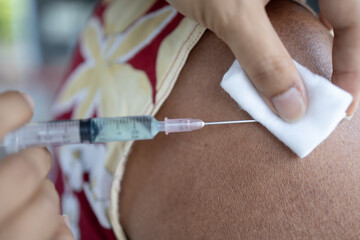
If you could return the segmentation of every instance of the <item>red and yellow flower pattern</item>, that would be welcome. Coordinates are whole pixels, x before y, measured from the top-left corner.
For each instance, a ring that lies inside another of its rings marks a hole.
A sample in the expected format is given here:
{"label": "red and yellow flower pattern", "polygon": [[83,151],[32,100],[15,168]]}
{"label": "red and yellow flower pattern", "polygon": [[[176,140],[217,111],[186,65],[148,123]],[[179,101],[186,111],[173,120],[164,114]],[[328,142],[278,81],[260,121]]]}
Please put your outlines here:
{"label": "red and yellow flower pattern", "polygon": [[[55,115],[57,119],[123,116],[136,115],[155,115],[170,93],[183,66],[189,53],[200,38],[205,29],[191,20],[184,17],[164,1],[160,0],[106,0],[99,4],[80,37],[71,68],[61,87],[55,106]],[[58,149],[58,159],[60,163],[62,176],[56,184],[64,199],[63,208],[69,210],[65,214],[69,215],[78,239],[101,239],[105,236],[109,239],[113,239],[113,233],[108,229],[113,229],[118,239],[125,239],[118,220],[118,194],[120,190],[120,183],[127,157],[133,142],[123,142],[96,146],[81,145],[77,146],[65,146]],[[90,231],[83,231],[84,222],[100,226],[90,226]],[[85,219],[90,217],[97,219],[96,224]],[[85,212],[91,209],[92,213]]]}

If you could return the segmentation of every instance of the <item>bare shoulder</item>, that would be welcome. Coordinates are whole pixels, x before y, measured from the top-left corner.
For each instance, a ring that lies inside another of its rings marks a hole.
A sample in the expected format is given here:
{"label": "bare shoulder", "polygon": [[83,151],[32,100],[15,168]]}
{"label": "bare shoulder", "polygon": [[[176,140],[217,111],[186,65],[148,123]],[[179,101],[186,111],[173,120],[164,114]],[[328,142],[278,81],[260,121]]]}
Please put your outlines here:
{"label": "bare shoulder", "polygon": [[[357,114],[352,121],[344,121],[332,135],[306,159],[300,160],[261,126],[256,124],[232,126],[209,127],[197,132],[171,135],[160,135],[153,141],[139,142],[135,144],[127,164],[120,197],[121,222],[128,236],[132,239],[244,239],[250,238],[271,239],[287,239],[291,236],[298,239],[313,237],[351,238],[360,234],[360,166],[359,162],[360,150],[360,115]],[[234,57],[226,45],[208,31],[192,52],[171,95],[156,116],[159,120],[165,117],[190,117],[213,121],[244,119],[249,119],[248,115],[242,111],[221,88],[219,84],[223,76],[234,60]],[[328,77],[331,72],[331,52],[332,40],[325,28],[310,14],[297,5],[284,8],[274,5],[269,14],[273,24],[293,57],[313,71]]]}

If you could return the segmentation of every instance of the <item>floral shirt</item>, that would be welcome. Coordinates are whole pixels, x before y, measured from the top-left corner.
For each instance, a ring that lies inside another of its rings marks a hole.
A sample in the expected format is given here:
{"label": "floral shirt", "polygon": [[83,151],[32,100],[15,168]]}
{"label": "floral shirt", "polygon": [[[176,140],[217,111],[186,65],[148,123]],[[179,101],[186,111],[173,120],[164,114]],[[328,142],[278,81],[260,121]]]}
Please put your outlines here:
{"label": "floral shirt", "polygon": [[[196,44],[204,32],[205,28],[178,13],[175,9],[162,0],[104,0],[99,3],[79,39],[69,71],[61,85],[54,108],[55,119],[81,119],[95,117],[105,117],[139,115],[155,115],[170,93],[183,66],[191,50]],[[92,145],[73,145],[59,147],[55,150],[58,163],[58,177],[56,185],[61,197],[63,212],[69,216],[75,238],[88,240],[103,239],[126,239],[119,222],[118,199],[120,188],[120,183],[132,142],[119,142],[115,143]]]}

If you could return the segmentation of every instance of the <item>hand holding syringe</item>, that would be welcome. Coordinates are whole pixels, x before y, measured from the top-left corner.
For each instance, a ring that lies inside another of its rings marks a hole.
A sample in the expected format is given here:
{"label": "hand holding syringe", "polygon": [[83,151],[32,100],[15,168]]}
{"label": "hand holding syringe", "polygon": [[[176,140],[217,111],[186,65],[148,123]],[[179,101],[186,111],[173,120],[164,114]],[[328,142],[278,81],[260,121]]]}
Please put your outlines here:
{"label": "hand holding syringe", "polygon": [[200,129],[207,125],[229,124],[238,123],[250,123],[257,122],[254,120],[219,122],[205,123],[201,120],[197,119],[166,119],[163,121],[157,121],[153,116],[132,116],[130,117],[98,118],[83,120],[70,120],[47,122],[31,123],[7,135],[4,139],[2,144],[8,153],[15,152],[33,146],[40,146],[59,145],[85,143],[100,143],[122,141],[128,141],[152,139],[160,132],[164,132],[167,134],[175,132],[187,132]]}

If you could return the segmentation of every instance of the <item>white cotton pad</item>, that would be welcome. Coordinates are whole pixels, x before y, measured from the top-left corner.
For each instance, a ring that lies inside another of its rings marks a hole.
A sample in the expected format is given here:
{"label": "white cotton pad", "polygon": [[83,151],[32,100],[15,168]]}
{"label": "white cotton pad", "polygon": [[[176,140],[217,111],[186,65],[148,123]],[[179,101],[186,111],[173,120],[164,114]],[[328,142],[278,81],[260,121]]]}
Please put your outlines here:
{"label": "white cotton pad", "polygon": [[237,61],[236,60],[223,78],[221,85],[226,92],[239,104],[241,108],[248,112],[252,117],[263,125],[273,134],[301,158],[305,157],[309,154],[334,131],[336,127],[346,116],[346,111],[352,101],[352,97],[350,94],[336,86],[324,78],[313,73],[306,68],[295,62],[297,68],[304,81],[308,96],[308,109],[306,114],[299,122],[293,123],[288,123],[284,121],[271,110],[259,95],[249,79]]}

